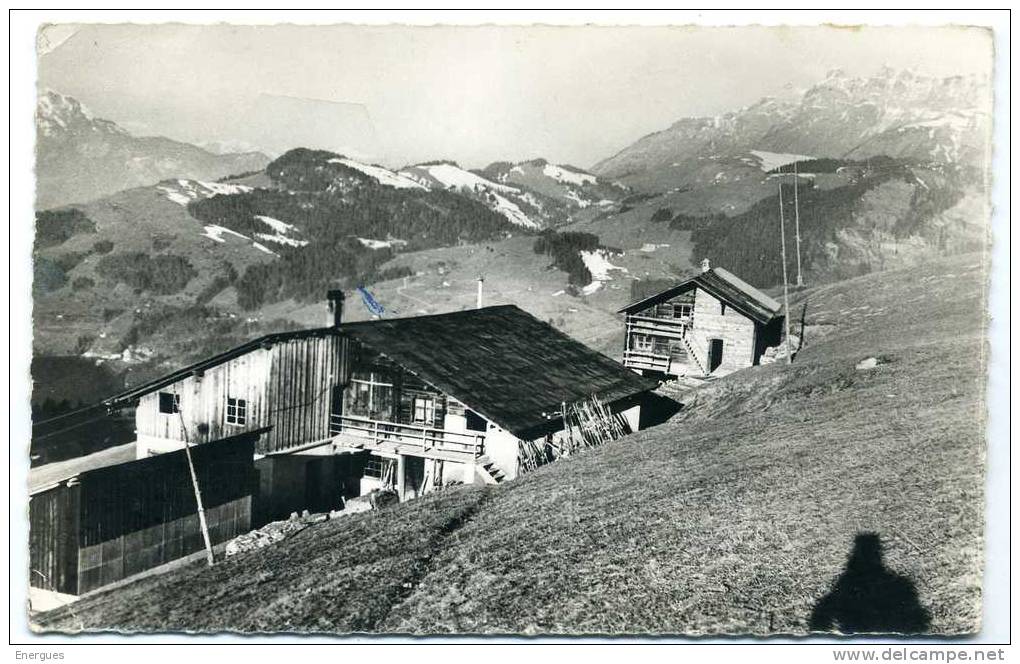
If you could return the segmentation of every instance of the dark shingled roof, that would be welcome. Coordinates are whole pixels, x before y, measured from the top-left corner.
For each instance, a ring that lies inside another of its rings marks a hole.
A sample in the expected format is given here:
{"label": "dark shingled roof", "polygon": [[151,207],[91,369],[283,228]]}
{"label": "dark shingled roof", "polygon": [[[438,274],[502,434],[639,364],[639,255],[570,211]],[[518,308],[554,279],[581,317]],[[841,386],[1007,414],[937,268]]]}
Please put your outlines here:
{"label": "dark shingled roof", "polygon": [[341,327],[343,333],[389,358],[515,435],[522,436],[547,421],[543,413],[554,415],[560,411],[561,402],[572,402],[596,395],[606,403],[633,396],[656,387],[655,381],[641,377],[615,361],[591,349],[515,306],[507,305],[437,315],[346,324]]}
{"label": "dark shingled roof", "polygon": [[618,313],[630,313],[642,310],[657,303],[668,299],[694,286],[700,287],[726,303],[741,313],[762,324],[766,324],[779,315],[782,308],[778,302],[742,280],[723,268],[713,268],[707,271],[699,273],[661,292],[626,306]]}
{"label": "dark shingled roof", "polygon": [[558,413],[561,405],[597,394],[604,402],[611,402],[655,388],[657,383],[636,374],[513,305],[506,305],[437,315],[346,323],[337,328],[321,328],[266,335],[104,400],[108,408],[124,407],[146,394],[266,345],[304,337],[342,334],[371,347],[505,429],[518,435],[545,422],[544,413]]}

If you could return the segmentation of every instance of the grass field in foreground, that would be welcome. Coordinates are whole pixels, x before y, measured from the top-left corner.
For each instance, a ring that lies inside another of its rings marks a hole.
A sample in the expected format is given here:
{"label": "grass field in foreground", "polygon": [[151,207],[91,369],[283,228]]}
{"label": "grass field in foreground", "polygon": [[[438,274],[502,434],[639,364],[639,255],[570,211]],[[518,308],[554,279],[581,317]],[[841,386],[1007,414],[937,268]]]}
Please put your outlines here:
{"label": "grass field in foreground", "polygon": [[[551,465],[495,489],[457,489],[381,512],[325,523],[270,549],[234,558],[212,569],[194,567],[140,581],[37,618],[42,629],[207,630],[588,633],[806,633],[820,601],[844,571],[857,535],[874,532],[884,551],[883,568],[912,587],[925,632],[962,633],[979,628],[983,540],[985,281],[981,257],[967,256],[920,268],[875,274],[806,291],[797,298],[806,304],[806,345],[793,365],[778,364],[741,371],[695,392],[673,421]],[[868,356],[881,360],[873,370],[857,370],[854,365]]]}

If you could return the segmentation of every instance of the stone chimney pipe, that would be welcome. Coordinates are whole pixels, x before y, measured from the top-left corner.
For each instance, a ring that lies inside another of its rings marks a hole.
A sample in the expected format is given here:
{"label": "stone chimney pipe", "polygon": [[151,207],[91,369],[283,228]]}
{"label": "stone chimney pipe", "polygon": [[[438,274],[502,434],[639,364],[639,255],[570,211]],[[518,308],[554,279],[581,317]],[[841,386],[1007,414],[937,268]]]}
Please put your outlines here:
{"label": "stone chimney pipe", "polygon": [[703,273],[709,272],[710,268],[710,262],[708,258],[706,258],[702,260],[701,265],[701,269]]}

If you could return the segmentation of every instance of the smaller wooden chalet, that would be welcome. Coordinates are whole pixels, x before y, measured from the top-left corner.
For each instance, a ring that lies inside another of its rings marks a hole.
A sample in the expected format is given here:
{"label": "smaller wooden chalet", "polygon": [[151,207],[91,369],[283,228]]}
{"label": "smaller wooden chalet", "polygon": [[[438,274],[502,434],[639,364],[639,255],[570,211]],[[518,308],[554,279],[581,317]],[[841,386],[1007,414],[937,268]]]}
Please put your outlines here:
{"label": "smaller wooden chalet", "polygon": [[387,485],[406,500],[451,483],[497,482],[517,476],[527,454],[563,432],[562,406],[596,396],[631,430],[640,429],[640,398],[656,385],[514,306],[497,306],[431,316],[341,323],[342,294],[331,292],[334,318],[330,327],[268,335],[107,400],[110,408],[136,405],[137,454],[142,457],[182,448],[186,440],[199,445],[241,431],[268,428],[255,449],[260,480],[258,523],[304,509],[319,511],[336,507],[343,500]]}
{"label": "smaller wooden chalet", "polygon": [[[29,475],[29,571],[31,588],[74,597],[202,550],[204,546],[190,471],[183,450],[138,460],[126,459],[123,448],[112,448],[89,456],[33,468]],[[192,453],[212,543],[219,544],[250,530],[255,471],[252,460],[256,440],[262,432],[254,431],[193,448]]]}
{"label": "smaller wooden chalet", "polygon": [[624,365],[643,374],[702,377],[723,375],[758,363],[766,348],[777,345],[782,338],[783,316],[779,303],[723,268],[711,268],[705,259],[701,272],[661,292],[629,305],[620,310],[626,317]]}

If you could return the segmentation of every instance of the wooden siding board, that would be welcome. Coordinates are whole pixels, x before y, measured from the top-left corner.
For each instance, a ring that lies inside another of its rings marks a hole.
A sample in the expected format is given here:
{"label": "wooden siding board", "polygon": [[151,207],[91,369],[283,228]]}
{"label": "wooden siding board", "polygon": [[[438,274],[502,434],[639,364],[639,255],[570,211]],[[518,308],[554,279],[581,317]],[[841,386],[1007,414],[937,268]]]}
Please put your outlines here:
{"label": "wooden siding board", "polygon": [[[30,566],[52,580],[44,584],[42,575],[33,573],[32,585],[76,595],[189,553],[188,547],[173,541],[187,536],[189,546],[201,547],[195,503],[184,450],[81,472],[72,486],[63,484],[30,497]],[[257,432],[191,449],[205,504],[219,539],[247,530],[253,486],[253,452]]]}
{"label": "wooden siding board", "polygon": [[79,491],[77,486],[61,485],[29,497],[29,577],[31,586],[68,594],[76,594],[78,586],[78,509]]}
{"label": "wooden siding board", "polygon": [[268,424],[274,428],[260,451],[277,452],[327,438],[329,421],[331,391],[342,372],[337,369],[341,365],[343,346],[336,336],[286,341],[275,345],[267,383]]}

